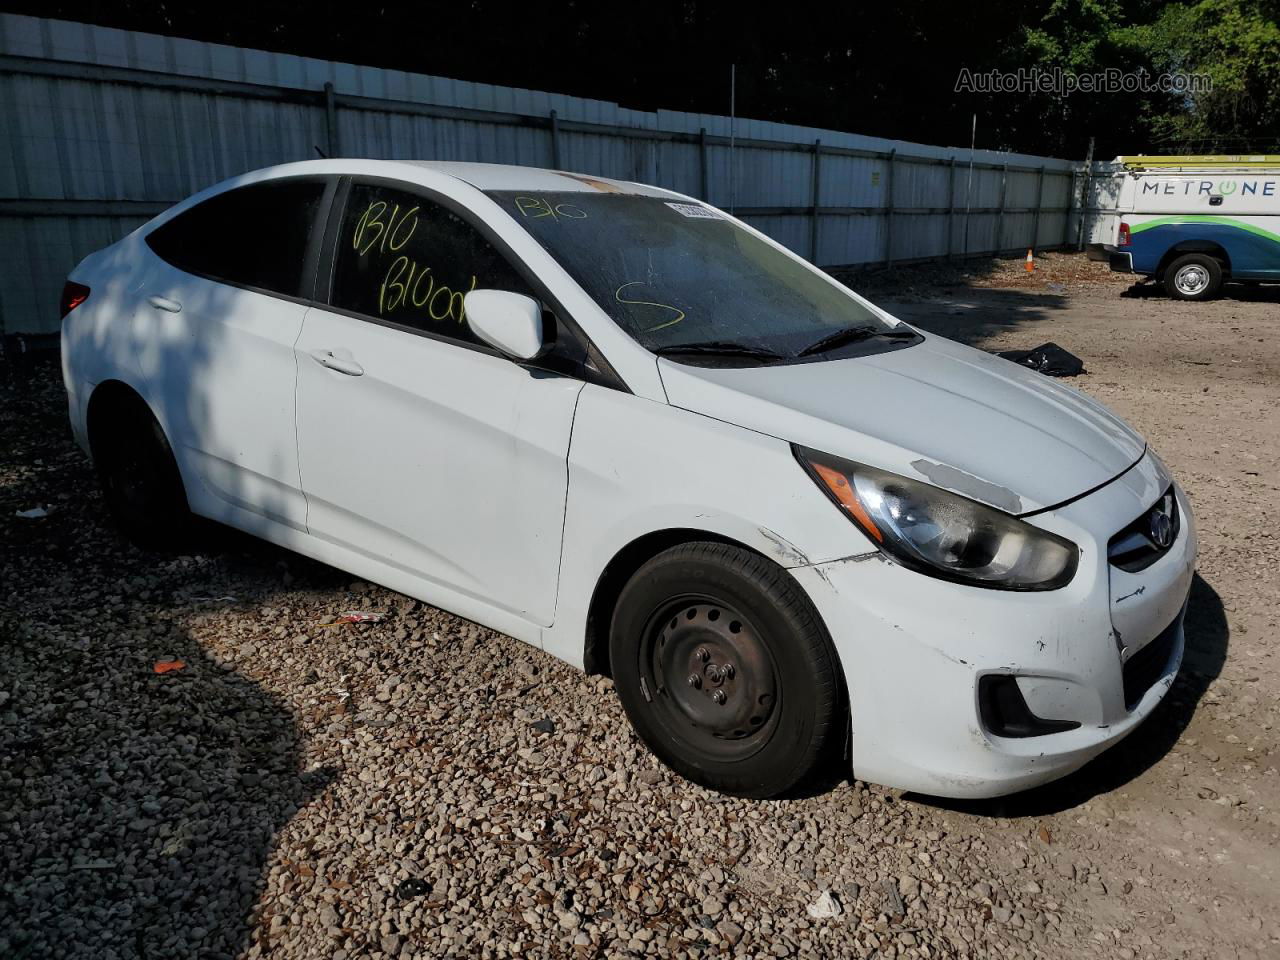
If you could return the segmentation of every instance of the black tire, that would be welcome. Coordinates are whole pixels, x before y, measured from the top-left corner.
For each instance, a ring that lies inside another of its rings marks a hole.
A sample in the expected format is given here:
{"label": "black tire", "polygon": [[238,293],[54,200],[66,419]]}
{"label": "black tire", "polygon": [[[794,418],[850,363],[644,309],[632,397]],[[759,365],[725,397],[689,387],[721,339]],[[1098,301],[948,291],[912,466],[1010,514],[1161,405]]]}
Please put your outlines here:
{"label": "black tire", "polygon": [[645,563],[622,590],[614,611],[610,633],[610,662],[618,695],[636,732],[665,764],[689,780],[724,793],[755,799],[793,794],[816,777],[848,774],[842,767],[848,710],[841,672],[830,637],[808,597],[786,571],[760,555],[723,543],[695,542],[672,547]]}
{"label": "black tire", "polygon": [[1191,253],[1176,258],[1165,270],[1164,285],[1167,293],[1176,300],[1203,301],[1216,297],[1222,286],[1222,264],[1207,254]]}
{"label": "black tire", "polygon": [[91,442],[95,466],[107,506],[121,531],[138,546],[150,550],[168,550],[182,546],[190,535],[192,519],[179,470],[169,444],[159,423],[143,401],[136,399],[119,403],[101,416],[107,422],[95,424]]}

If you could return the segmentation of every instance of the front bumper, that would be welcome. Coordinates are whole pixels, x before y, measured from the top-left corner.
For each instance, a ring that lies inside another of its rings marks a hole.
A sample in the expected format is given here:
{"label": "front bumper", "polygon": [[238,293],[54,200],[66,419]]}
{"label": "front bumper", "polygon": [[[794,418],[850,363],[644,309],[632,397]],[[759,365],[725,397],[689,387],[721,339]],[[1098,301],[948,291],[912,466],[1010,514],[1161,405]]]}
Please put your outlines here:
{"label": "front bumper", "polygon": [[[1036,516],[1031,522],[1073,540],[1082,549],[1079,570],[1071,583],[1058,590],[1031,594],[991,590],[937,580],[891,563],[877,553],[791,570],[816,604],[833,637],[844,668],[852,713],[854,774],[861,779],[934,795],[953,797],[996,797],[1040,784],[1072,772],[1134,730],[1151,713],[1170,687],[1182,659],[1183,614],[1194,571],[1196,540],[1194,522],[1184,493],[1175,487],[1183,521],[1177,540],[1154,564],[1137,573],[1125,573],[1107,562],[1107,540],[1156,501],[1171,482],[1159,461],[1149,453],[1135,467],[1105,487],[1065,507]],[[1030,737],[998,736],[983,721],[979,693],[981,677],[994,674],[1012,675],[1028,707],[1037,717],[1079,724],[1072,729]],[[1152,666],[1153,646],[1138,665],[1151,684],[1133,701],[1134,669],[1130,671],[1130,703],[1126,704],[1124,664],[1158,641],[1163,659]]]}

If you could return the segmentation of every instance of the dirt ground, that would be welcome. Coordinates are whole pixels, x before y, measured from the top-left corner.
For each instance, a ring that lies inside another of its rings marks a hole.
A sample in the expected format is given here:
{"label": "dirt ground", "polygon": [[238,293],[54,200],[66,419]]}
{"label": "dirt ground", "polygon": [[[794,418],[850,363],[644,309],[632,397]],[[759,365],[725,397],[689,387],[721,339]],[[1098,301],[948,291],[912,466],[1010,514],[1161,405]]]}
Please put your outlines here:
{"label": "dirt ground", "polygon": [[[156,557],[127,546],[107,523],[86,460],[68,439],[56,369],[0,396],[0,955],[25,958],[545,956],[761,956],[1149,958],[1263,958],[1280,956],[1280,776],[1276,745],[1280,595],[1280,287],[1235,289],[1213,304],[1178,304],[1075,256],[1044,256],[1031,276],[1016,262],[900,270],[855,276],[855,287],[913,324],[985,349],[1029,348],[1050,340],[1082,357],[1088,372],[1070,383],[1104,401],[1143,432],[1188,490],[1199,524],[1200,560],[1189,611],[1186,665],[1165,703],[1137,733],[1075,775],[1042,789],[1000,800],[961,804],[846,782],[816,796],[761,804],[718,797],[663,771],[629,731],[608,680],[586,677],[515,641],[341,573],[236,536],[215,537],[189,556]],[[381,624],[325,626],[351,607],[382,613]],[[835,916],[808,913],[827,892]],[[184,667],[156,673],[155,664],[176,656]],[[51,511],[37,520],[15,515],[38,505]]]}
{"label": "dirt ground", "polygon": [[1202,304],[1173,302],[1152,284],[1137,284],[1081,257],[1048,255],[1030,275],[1018,261],[988,264],[979,272],[924,266],[905,286],[887,275],[868,276],[862,287],[877,303],[925,329],[989,350],[1022,349],[1053,341],[1083,358],[1088,373],[1069,382],[1103,401],[1142,432],[1186,488],[1195,510],[1200,540],[1197,582],[1193,593],[1183,678],[1167,709],[1150,721],[1118,758],[1104,758],[1067,784],[971,809],[990,829],[1015,829],[1029,814],[1048,808],[1055,842],[1088,849],[1107,872],[1133,874],[1149,896],[1143,907],[1107,895],[1088,900],[1098,930],[1125,925],[1167,950],[1201,939],[1207,956],[1280,955],[1275,907],[1280,876],[1280,779],[1276,749],[1280,668],[1276,641],[1280,599],[1280,286],[1228,286],[1222,300]]}

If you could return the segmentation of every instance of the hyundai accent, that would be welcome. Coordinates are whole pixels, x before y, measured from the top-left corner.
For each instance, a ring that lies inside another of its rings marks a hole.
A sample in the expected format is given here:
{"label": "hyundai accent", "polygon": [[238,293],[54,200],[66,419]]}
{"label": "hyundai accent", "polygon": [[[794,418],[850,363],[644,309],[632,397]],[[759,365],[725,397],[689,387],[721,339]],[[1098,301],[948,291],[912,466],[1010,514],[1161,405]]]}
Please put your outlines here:
{"label": "hyundai accent", "polygon": [[172,544],[193,514],[230,525],[538,646],[569,663],[611,676],[631,724],[660,760],[693,781],[730,794],[771,798],[835,773],[945,797],[985,797],[1023,789],[1071,772],[1136,728],[1166,694],[1179,667],[1196,545],[1187,497],[1140,435],[1097,402],[1037,373],[902,323],[748,225],[700,201],[655,187],[548,170],[480,164],[321,159],[251,173],[204,190],[82,262],[69,277],[62,305],[64,374],[73,433],[94,461],[109,508],[126,533],[145,546]]}

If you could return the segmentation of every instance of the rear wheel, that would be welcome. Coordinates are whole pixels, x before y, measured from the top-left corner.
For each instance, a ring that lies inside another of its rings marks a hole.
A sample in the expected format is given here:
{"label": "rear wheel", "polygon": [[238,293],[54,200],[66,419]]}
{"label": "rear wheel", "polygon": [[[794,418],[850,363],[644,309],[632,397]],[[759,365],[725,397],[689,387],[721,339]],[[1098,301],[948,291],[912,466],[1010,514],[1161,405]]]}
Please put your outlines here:
{"label": "rear wheel", "polygon": [[790,575],[767,559],[738,547],[717,543],[690,543],[671,548],[646,563],[623,589],[615,609],[610,636],[610,653],[615,683],[626,712],[638,734],[664,763],[690,780],[726,793],[761,798],[789,794],[816,776],[847,772],[841,768],[847,712],[837,660],[829,637],[810,601]]}
{"label": "rear wheel", "polygon": [[92,438],[93,455],[102,490],[109,509],[122,532],[137,545],[146,549],[163,549],[178,546],[190,532],[191,518],[180,474],[172,451],[156,418],[139,398],[121,402],[99,418],[108,422],[95,425]]}
{"label": "rear wheel", "polygon": [[1220,263],[1214,258],[1204,254],[1193,253],[1184,255],[1174,260],[1165,271],[1164,283],[1166,290],[1171,297],[1184,300],[1201,301],[1211,299],[1219,292],[1222,282],[1222,268]]}

